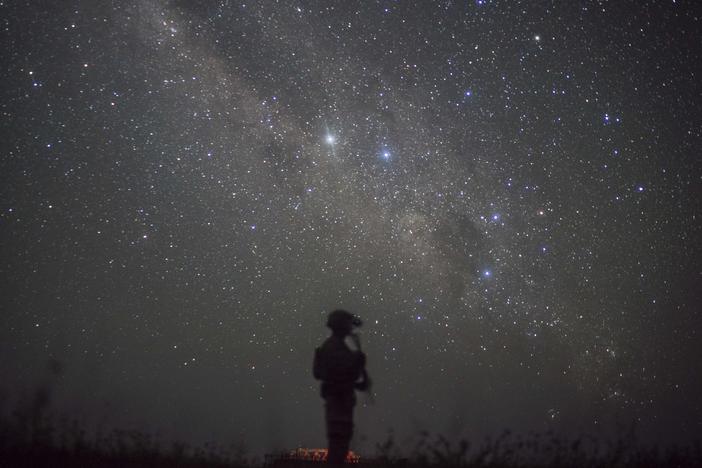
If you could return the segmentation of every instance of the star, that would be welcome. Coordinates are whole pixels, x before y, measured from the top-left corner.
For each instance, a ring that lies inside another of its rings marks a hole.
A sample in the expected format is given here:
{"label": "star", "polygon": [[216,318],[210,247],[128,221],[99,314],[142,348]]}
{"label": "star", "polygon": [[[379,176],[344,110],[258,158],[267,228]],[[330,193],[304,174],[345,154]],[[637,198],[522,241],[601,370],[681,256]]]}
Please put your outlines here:
{"label": "star", "polygon": [[[143,415],[143,425],[168,434],[184,417],[148,408],[158,400],[164,408],[183,408],[194,431],[179,431],[193,442],[202,435],[226,442],[236,435],[262,460],[268,447],[290,448],[300,440],[325,440],[323,419],[302,434],[289,422],[322,412],[324,401],[309,390],[318,385],[308,371],[313,352],[327,335],[326,315],[337,306],[359,314],[371,376],[378,376],[378,405],[355,408],[367,449],[383,439],[390,424],[403,434],[466,427],[476,440],[494,436],[493,428],[515,425],[518,431],[537,431],[552,421],[555,436],[569,424],[588,434],[596,418],[607,435],[635,420],[642,434],[663,434],[668,442],[702,438],[700,383],[685,357],[698,355],[700,288],[694,288],[700,265],[697,155],[702,117],[697,70],[702,44],[695,37],[700,14],[680,2],[500,2],[488,0],[429,2],[152,2],[116,2],[95,12],[73,7],[57,14],[43,2],[3,2],[4,60],[3,115],[12,136],[0,161],[3,178],[0,212],[5,300],[0,377],[6,397],[20,403],[33,382],[53,384],[42,363],[48,358],[66,359],[62,395],[45,414],[63,414],[82,405],[73,388],[88,388],[110,405],[86,405],[85,420],[123,421],[122,413]],[[276,430],[274,443],[259,428],[261,419]],[[517,391],[513,406],[505,409],[504,396]],[[202,391],[202,375],[217,392]],[[471,424],[484,413],[491,424]],[[526,466],[530,455],[513,447]],[[210,418],[214,407],[228,418]]]}

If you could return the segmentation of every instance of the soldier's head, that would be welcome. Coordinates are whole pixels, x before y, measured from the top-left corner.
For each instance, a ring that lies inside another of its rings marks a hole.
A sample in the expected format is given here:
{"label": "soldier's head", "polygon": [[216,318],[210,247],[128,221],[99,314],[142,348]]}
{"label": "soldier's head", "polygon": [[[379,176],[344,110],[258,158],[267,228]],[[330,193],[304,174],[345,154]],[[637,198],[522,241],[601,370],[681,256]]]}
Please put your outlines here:
{"label": "soldier's head", "polygon": [[342,309],[337,309],[330,313],[327,320],[327,325],[335,335],[345,336],[351,333],[354,327],[359,327],[363,324],[360,318]]}

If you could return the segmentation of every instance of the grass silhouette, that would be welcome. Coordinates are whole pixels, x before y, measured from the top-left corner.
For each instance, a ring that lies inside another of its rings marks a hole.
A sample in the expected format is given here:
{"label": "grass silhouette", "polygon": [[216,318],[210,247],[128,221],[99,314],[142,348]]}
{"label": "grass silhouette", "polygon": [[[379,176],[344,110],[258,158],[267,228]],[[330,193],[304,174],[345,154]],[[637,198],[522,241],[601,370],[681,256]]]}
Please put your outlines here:
{"label": "grass silhouette", "polygon": [[[41,387],[17,406],[9,416],[0,420],[0,467],[123,467],[127,468],[146,467],[249,467],[260,466],[261,462],[249,460],[240,444],[227,448],[212,444],[196,447],[180,442],[164,444],[157,438],[136,430],[114,430],[105,434],[99,432],[89,436],[77,421],[64,418],[54,418],[49,411],[50,391],[48,387]],[[403,454],[391,435],[383,442],[376,445],[375,455],[361,457],[360,465],[371,467],[420,468],[478,467],[505,468],[567,467],[576,468],[605,467],[683,467],[702,466],[702,448],[699,442],[690,445],[661,448],[640,445],[632,429],[623,433],[618,440],[608,441],[589,436],[566,438],[551,432],[542,434],[516,435],[506,431],[497,438],[487,438],[475,447],[467,440],[452,442],[441,436],[432,436],[425,431],[419,434],[409,454]],[[319,463],[298,461],[273,456],[266,459],[265,465],[278,467],[309,466]]]}
{"label": "grass silhouette", "polygon": [[181,442],[174,442],[165,448],[158,438],[136,430],[113,430],[108,433],[98,432],[90,436],[78,421],[65,418],[54,418],[49,411],[50,386],[40,386],[30,397],[20,401],[8,417],[0,418],[0,467],[134,467],[237,467],[250,466],[241,445],[233,445],[229,449],[213,444],[206,444],[202,447],[194,447]]}
{"label": "grass silhouette", "polygon": [[402,459],[391,438],[377,446],[378,458],[371,463],[379,466],[428,467],[493,467],[518,468],[554,467],[588,468],[595,467],[680,467],[702,466],[702,448],[698,442],[692,445],[668,447],[664,449],[656,447],[645,447],[638,444],[633,429],[623,437],[614,441],[601,440],[591,436],[582,436],[574,438],[566,438],[551,432],[541,434],[533,433],[527,436],[515,435],[508,430],[496,438],[487,438],[473,450],[470,441],[464,439],[454,443],[442,436],[430,437],[428,433],[421,433],[410,457]]}

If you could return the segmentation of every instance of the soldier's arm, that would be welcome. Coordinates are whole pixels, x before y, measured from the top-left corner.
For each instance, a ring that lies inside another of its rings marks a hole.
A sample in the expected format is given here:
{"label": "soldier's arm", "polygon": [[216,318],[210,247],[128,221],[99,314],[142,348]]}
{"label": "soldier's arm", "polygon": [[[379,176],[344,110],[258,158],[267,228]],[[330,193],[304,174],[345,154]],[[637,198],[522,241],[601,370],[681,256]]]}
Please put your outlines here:
{"label": "soldier's arm", "polygon": [[356,352],[358,353],[357,360],[358,358],[358,364],[357,364],[360,369],[364,369],[366,364],[366,354],[361,351]]}
{"label": "soldier's arm", "polygon": [[321,361],[319,348],[316,348],[313,363],[313,375],[315,379],[320,380],[324,380],[324,367]]}
{"label": "soldier's arm", "polygon": [[366,362],[366,356],[363,352],[359,352],[358,360],[359,370],[359,375],[354,384],[354,388],[361,391],[370,391],[371,381],[365,368]]}

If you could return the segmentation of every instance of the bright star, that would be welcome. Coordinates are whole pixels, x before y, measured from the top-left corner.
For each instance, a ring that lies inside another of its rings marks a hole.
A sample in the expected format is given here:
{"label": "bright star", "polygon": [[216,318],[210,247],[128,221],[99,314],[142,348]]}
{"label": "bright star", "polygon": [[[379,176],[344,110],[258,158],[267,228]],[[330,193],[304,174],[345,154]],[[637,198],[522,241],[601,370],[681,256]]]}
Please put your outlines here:
{"label": "bright star", "polygon": [[603,121],[605,125],[614,124],[619,124],[621,123],[621,119],[619,116],[613,115],[608,114],[610,113],[605,113],[603,117]]}
{"label": "bright star", "polygon": [[333,135],[329,134],[328,134],[325,139],[326,143],[330,145],[334,145],[336,143],[336,139]]}

